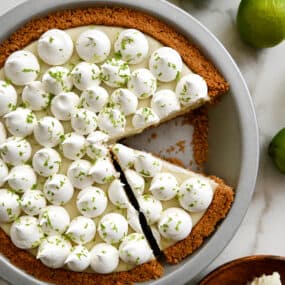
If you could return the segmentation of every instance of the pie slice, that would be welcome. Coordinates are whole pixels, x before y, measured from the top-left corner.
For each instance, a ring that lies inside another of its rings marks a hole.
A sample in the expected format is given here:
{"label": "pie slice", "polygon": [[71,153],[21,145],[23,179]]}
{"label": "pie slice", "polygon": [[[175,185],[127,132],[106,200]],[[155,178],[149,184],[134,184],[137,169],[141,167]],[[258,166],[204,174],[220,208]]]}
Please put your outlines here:
{"label": "pie slice", "polygon": [[222,180],[214,176],[210,177],[203,175],[175,165],[143,151],[134,150],[121,144],[115,144],[112,148],[112,152],[115,158],[124,172],[125,179],[130,188],[137,200],[139,209],[144,215],[148,224],[152,228],[153,234],[168,263],[177,263],[190,254],[202,244],[204,239],[210,235],[216,227],[219,221],[225,217],[229,210],[233,201],[233,189],[225,184]]}
{"label": "pie slice", "polygon": [[[38,279],[57,284],[123,284],[148,280],[160,277],[163,270],[162,265],[155,259],[156,248],[142,214],[144,197],[137,195],[141,207],[127,196],[120,179],[109,155],[108,145],[190,112],[191,121],[194,125],[193,146],[194,157],[198,165],[205,161],[207,150],[207,126],[206,111],[197,107],[213,102],[228,90],[229,85],[216,69],[201,53],[196,46],[163,22],[145,13],[125,8],[96,7],[55,12],[45,17],[31,20],[0,45],[0,177],[0,251],[17,266]],[[213,193],[212,203],[204,214],[197,214],[199,221],[192,230],[188,227],[187,236],[172,242],[166,234],[159,242],[161,227],[155,229],[152,217],[143,211],[161,248],[170,262],[177,262],[194,249],[214,228],[218,220],[226,214],[232,199],[231,189],[215,178],[209,178],[192,174],[208,182]],[[190,215],[182,209],[178,202],[173,204],[187,219],[191,221]],[[156,204],[171,205],[175,198],[163,203],[157,200]],[[179,250],[181,243],[185,243],[186,253]],[[187,179],[189,171],[178,168]],[[149,176],[148,169],[141,169],[143,176]],[[159,159],[154,159],[160,164],[167,164]]]}

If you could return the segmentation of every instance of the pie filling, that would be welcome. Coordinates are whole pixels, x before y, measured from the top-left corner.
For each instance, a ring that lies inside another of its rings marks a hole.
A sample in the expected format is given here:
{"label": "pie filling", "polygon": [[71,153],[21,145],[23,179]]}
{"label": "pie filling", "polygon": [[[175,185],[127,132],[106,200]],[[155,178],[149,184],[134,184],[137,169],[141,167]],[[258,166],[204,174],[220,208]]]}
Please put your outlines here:
{"label": "pie filling", "polygon": [[9,56],[0,72],[0,185],[0,226],[10,237],[16,247],[28,250],[50,268],[63,267],[73,271],[89,271],[103,274],[128,270],[156,258],[141,225],[138,210],[143,213],[161,251],[189,235],[193,226],[197,223],[211,203],[216,185],[211,179],[173,165],[144,152],[136,151],[116,143],[112,149],[138,202],[138,207],[134,207],[130,201],[110,156],[108,145],[118,140],[141,132],[145,129],[176,117],[209,101],[206,83],[202,77],[191,72],[174,49],[162,46],[159,42],[137,30],[103,26],[84,26],[64,31],[53,29],[46,32],[35,42]]}

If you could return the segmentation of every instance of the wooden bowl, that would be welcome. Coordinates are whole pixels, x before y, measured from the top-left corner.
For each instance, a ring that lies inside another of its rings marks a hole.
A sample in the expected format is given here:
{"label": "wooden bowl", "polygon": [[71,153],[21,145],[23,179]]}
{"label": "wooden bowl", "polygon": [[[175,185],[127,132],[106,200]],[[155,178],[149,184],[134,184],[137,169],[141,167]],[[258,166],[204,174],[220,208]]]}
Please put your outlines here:
{"label": "wooden bowl", "polygon": [[285,284],[285,257],[278,256],[262,255],[256,255],[254,256],[250,256],[238,259],[225,264],[219,267],[206,276],[202,281],[200,281],[199,285],[245,285],[256,277],[258,277],[264,274],[271,274],[274,272],[279,272],[283,284]]}

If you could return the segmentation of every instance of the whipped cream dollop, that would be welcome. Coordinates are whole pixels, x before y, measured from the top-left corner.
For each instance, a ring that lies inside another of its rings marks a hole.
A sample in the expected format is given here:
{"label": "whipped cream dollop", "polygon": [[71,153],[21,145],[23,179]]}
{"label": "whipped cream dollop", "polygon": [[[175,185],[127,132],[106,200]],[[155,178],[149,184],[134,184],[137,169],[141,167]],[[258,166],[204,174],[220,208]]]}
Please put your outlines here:
{"label": "whipped cream dollop", "polygon": [[37,49],[39,57],[46,63],[50,65],[61,65],[67,62],[71,58],[73,51],[73,42],[69,34],[62,30],[56,29],[51,29],[46,32],[42,34],[38,41]]}
{"label": "whipped cream dollop", "polygon": [[70,72],[67,68],[60,66],[54,66],[56,67],[52,67],[45,72],[42,78],[42,82],[44,90],[48,93],[50,93],[54,95],[57,95],[62,92],[67,92],[71,90],[73,85],[71,75],[70,77]]}
{"label": "whipped cream dollop", "polygon": [[124,61],[119,59],[113,58],[111,58],[104,62],[101,67],[101,78],[106,85],[113,88],[125,87],[130,77],[131,73],[128,64]]}
{"label": "whipped cream dollop", "polygon": [[154,51],[151,56],[149,62],[149,66],[150,70],[152,73],[159,81],[164,82],[169,82],[174,80],[174,79],[178,78],[182,70],[183,63],[181,57],[177,51],[169,47],[161,47]]}
{"label": "whipped cream dollop", "polygon": [[175,91],[178,97],[181,104],[185,106],[187,106],[210,100],[209,99],[207,83],[206,82],[200,75],[196,74],[190,74],[183,76],[179,81],[176,86],[176,90]]}
{"label": "whipped cream dollop", "polygon": [[[94,161],[95,161],[102,158],[103,159],[110,156],[109,150],[107,144],[104,143],[96,140],[98,139],[94,133],[96,132],[92,133],[87,137],[88,146],[87,144],[87,155]],[[100,132],[102,131],[97,131]]]}
{"label": "whipped cream dollop", "polygon": [[213,198],[213,190],[208,180],[202,177],[192,177],[183,182],[180,187],[178,198],[179,198],[179,202],[182,207],[188,211],[193,212],[199,212],[203,211],[207,209],[211,203]]}
{"label": "whipped cream dollop", "polygon": [[2,116],[7,113],[13,110],[17,103],[17,93],[13,85],[5,81],[1,80],[0,81],[0,116]]}
{"label": "whipped cream dollop", "polygon": [[41,241],[44,237],[44,235],[38,223],[38,219],[34,217],[28,216],[21,216],[13,223],[10,229],[10,236],[13,243],[16,247],[23,249],[29,249],[37,247],[41,242]]}
{"label": "whipped cream dollop", "polygon": [[144,99],[149,97],[153,95],[157,88],[156,79],[153,75],[149,70],[144,68],[140,68],[133,71],[130,78],[128,82],[128,88],[140,99]]}
{"label": "whipped cream dollop", "polygon": [[5,122],[5,124],[9,132],[13,135],[19,137],[25,137],[33,133],[34,127],[36,123],[36,117],[35,115],[30,109],[18,107],[17,109],[8,113],[4,116]]}
{"label": "whipped cream dollop", "polygon": [[44,233],[48,235],[52,235],[63,234],[67,229],[70,223],[70,217],[67,211],[64,207],[51,205],[42,209],[42,210],[39,216],[39,223]]}
{"label": "whipped cream dollop", "polygon": [[15,220],[20,214],[21,213],[20,198],[18,195],[13,192],[6,189],[0,189],[0,223],[9,223]]}
{"label": "whipped cream dollop", "polygon": [[70,164],[67,171],[67,175],[70,180],[72,184],[75,188],[82,189],[92,185],[93,183],[93,179],[91,175],[89,174],[91,167],[91,163],[87,160],[79,159],[81,160],[76,160]]}
{"label": "whipped cream dollop", "polygon": [[118,175],[109,157],[104,157],[106,158],[100,158],[95,161],[90,170],[89,173],[93,178],[94,181],[99,184],[103,184],[110,183],[113,179],[117,177]]}
{"label": "whipped cream dollop", "polygon": [[94,29],[90,29],[80,34],[76,42],[76,49],[78,54],[80,58],[88,62],[93,63],[98,63],[102,62],[107,58],[109,54],[111,49],[111,45],[110,41],[108,37],[104,32]]}
{"label": "whipped cream dollop", "polygon": [[64,133],[64,129],[62,125],[59,120],[53,117],[48,116],[44,116],[46,117],[41,118],[35,126],[34,129],[34,136],[37,142],[41,145],[45,147],[54,147],[58,145],[61,141],[61,139]]}
{"label": "whipped cream dollop", "polygon": [[52,99],[50,108],[53,115],[59,120],[66,121],[70,120],[72,115],[75,113],[80,101],[79,97],[76,93],[72,92],[62,92],[57,95]]}
{"label": "whipped cream dollop", "polygon": [[145,128],[158,123],[159,122],[159,118],[158,116],[151,108],[147,107],[141,107],[143,108],[139,108],[135,113],[132,119],[132,124],[136,129],[140,129]]}
{"label": "whipped cream dollop", "polygon": [[110,200],[113,204],[119,208],[128,208],[129,204],[129,202],[128,198],[124,189],[124,184],[118,179],[114,179],[116,180],[113,180],[108,189],[108,196]]}
{"label": "whipped cream dollop", "polygon": [[281,279],[280,278],[280,274],[278,272],[273,272],[271,275],[267,275],[263,274],[262,276],[254,278],[255,279],[251,282],[248,282],[247,285],[282,285]]}
{"label": "whipped cream dollop", "polygon": [[41,176],[48,177],[58,172],[60,167],[61,162],[61,158],[57,151],[51,148],[42,148],[35,152],[35,153],[32,160],[32,164],[33,168],[37,174]]}
{"label": "whipped cream dollop", "polygon": [[32,52],[25,50],[20,50],[11,54],[6,60],[4,65],[4,69],[5,77],[9,79],[13,84],[21,86],[31,82],[35,80],[38,76],[40,70],[40,66],[37,58]]}
{"label": "whipped cream dollop", "polygon": [[176,178],[173,174],[169,173],[166,173],[162,172],[164,173],[159,173],[154,176],[151,182],[149,190],[156,199],[164,201],[170,200],[174,198],[177,195],[179,190],[178,183]]}
{"label": "whipped cream dollop", "polygon": [[180,104],[177,96],[172,90],[168,89],[164,89],[155,93],[151,101],[151,107],[158,116],[161,120],[162,119],[170,115],[175,112],[179,111],[180,109]]}
{"label": "whipped cream dollop", "polygon": [[137,210],[130,204],[128,208],[127,209],[127,220],[130,226],[135,232],[139,233],[143,233],[143,231],[140,222],[139,218],[139,214]]}
{"label": "whipped cream dollop", "polygon": [[82,135],[86,135],[89,134],[94,131],[97,127],[97,117],[95,113],[89,110],[82,108],[78,108],[74,113],[71,118],[71,124],[74,131]]}
{"label": "whipped cream dollop", "polygon": [[50,203],[54,205],[63,205],[70,201],[73,195],[74,191],[74,189],[68,177],[62,174],[54,174],[47,179],[44,185],[43,191],[45,196]]}
{"label": "whipped cream dollop", "polygon": [[37,178],[35,172],[31,166],[29,165],[17,165],[11,169],[7,177],[6,176],[6,180],[11,188],[16,192],[20,194],[21,194],[32,188],[36,183],[37,182]]}
{"label": "whipped cream dollop", "polygon": [[105,133],[101,131],[96,131],[92,133],[87,137],[87,141],[90,143],[103,143],[101,144],[108,142],[108,141],[110,137]]}
{"label": "whipped cream dollop", "polygon": [[66,232],[66,236],[74,242],[74,243],[79,244],[85,244],[89,242],[94,239],[96,231],[96,227],[95,222],[91,219],[87,217],[81,216],[76,216],[71,222]]}
{"label": "whipped cream dollop", "polygon": [[150,154],[146,153],[138,153],[136,156],[135,160],[134,165],[136,171],[143,176],[148,177],[153,177],[158,173],[160,172],[162,168],[162,162]]}
{"label": "whipped cream dollop", "polygon": [[98,115],[98,125],[101,131],[105,132],[112,137],[123,133],[125,129],[126,123],[126,119],[124,115],[120,110],[110,107],[105,107]]}
{"label": "whipped cream dollop", "polygon": [[4,143],[0,145],[0,153],[2,158],[5,163],[10,164],[14,166],[21,164],[23,164],[29,160],[31,156],[32,150],[30,143],[25,139],[17,137],[9,137]]}
{"label": "whipped cream dollop", "polygon": [[9,170],[7,166],[1,158],[0,161],[0,187],[3,186],[4,183],[5,185],[6,179],[8,175]]}
{"label": "whipped cream dollop", "polygon": [[21,198],[20,203],[23,211],[28,215],[32,216],[39,215],[42,209],[45,208],[47,203],[44,195],[42,191],[40,190],[35,190],[29,190],[24,193]]}
{"label": "whipped cream dollop", "polygon": [[65,157],[70,160],[76,160],[81,158],[85,155],[87,146],[87,142],[84,136],[74,132],[64,134],[64,138],[61,144],[61,148],[64,156]]}
{"label": "whipped cream dollop", "polygon": [[50,100],[50,95],[44,90],[43,85],[41,81],[33,81],[27,84],[26,84],[22,92],[22,98],[23,102],[26,106],[32,110],[37,111],[39,111],[47,108],[49,104]]}
{"label": "whipped cream dollop", "polygon": [[73,82],[77,89],[81,90],[85,90],[94,86],[98,86],[99,85],[101,81],[100,76],[100,71],[99,67],[95,64],[90,63],[86,62],[80,62],[80,63],[76,65],[73,69],[71,73],[71,75]]}
{"label": "whipped cream dollop", "polygon": [[188,213],[183,210],[179,208],[168,208],[162,212],[162,214],[158,223],[158,229],[161,235],[166,238],[169,239],[176,241],[182,240],[186,238],[190,233],[192,229],[192,221],[191,217]]}
{"label": "whipped cream dollop", "polygon": [[48,267],[56,269],[57,268],[63,267],[65,263],[65,261],[69,255],[72,247],[70,242],[66,239],[63,237],[59,235],[54,235],[46,238],[42,241],[39,247],[37,254],[37,259],[40,259],[42,263]]}
{"label": "whipped cream dollop", "polygon": [[153,258],[153,254],[151,249],[143,234],[137,233],[131,233],[123,239],[122,243],[120,244],[119,251],[119,255],[122,260],[128,264],[135,265],[137,266],[141,264],[145,263],[149,261]]}
{"label": "whipped cream dollop", "polygon": [[107,140],[108,142],[109,137],[108,135],[100,131],[96,131],[92,133],[86,139],[88,143],[87,150],[87,155],[92,159],[96,160],[104,157],[109,156],[109,150],[106,144]]}
{"label": "whipped cream dollop", "polygon": [[127,235],[128,231],[128,223],[126,219],[123,215],[116,213],[111,213],[104,215],[101,219],[98,225],[98,232],[101,238],[106,242],[110,244],[115,244],[119,242],[123,239],[123,237]]}
{"label": "whipped cream dollop", "polygon": [[125,172],[125,174],[127,181],[131,188],[134,192],[136,196],[142,195],[144,191],[145,187],[145,182],[144,178],[140,175],[134,170],[130,169],[126,169]]}
{"label": "whipped cream dollop", "polygon": [[122,168],[125,169],[132,167],[134,165],[135,157],[135,151],[132,149],[121,144],[116,144],[112,147],[112,151],[114,152],[119,163]]}
{"label": "whipped cream dollop", "polygon": [[117,267],[119,263],[119,252],[116,247],[106,243],[99,243],[94,246],[90,252],[91,260],[91,268],[96,272],[102,274],[107,274],[113,272]]}
{"label": "whipped cream dollop", "polygon": [[101,189],[97,187],[91,186],[80,191],[77,197],[76,203],[77,207],[77,208],[82,215],[86,217],[93,218],[98,216],[102,214],[105,210],[107,206],[108,201],[105,192]]}
{"label": "whipped cream dollop", "polygon": [[65,261],[65,263],[70,270],[77,272],[82,272],[88,268],[90,264],[90,253],[87,248],[81,245],[77,245],[72,248],[70,253]]}
{"label": "whipped cream dollop", "polygon": [[135,94],[125,88],[117,88],[111,95],[111,102],[114,103],[114,108],[116,108],[118,109],[126,116],[133,114],[137,108],[138,104],[138,100]]}
{"label": "whipped cream dollop", "polygon": [[126,29],[122,31],[121,31],[118,36],[114,44],[114,46],[115,52],[119,54],[122,58],[122,59],[130,64],[137,64],[141,62],[145,59],[148,54],[149,48],[148,42],[146,38],[143,33],[138,30],[134,29]]}
{"label": "whipped cream dollop", "polygon": [[146,218],[149,225],[151,225],[159,221],[160,218],[163,210],[161,202],[149,194],[144,194],[146,195],[143,195],[138,198],[138,202],[140,206],[141,211],[143,212]]}
{"label": "whipped cream dollop", "polygon": [[86,109],[97,113],[101,111],[108,101],[109,99],[109,95],[106,89],[100,86],[93,86],[95,87],[90,87],[82,92],[81,95],[80,100],[82,107]]}

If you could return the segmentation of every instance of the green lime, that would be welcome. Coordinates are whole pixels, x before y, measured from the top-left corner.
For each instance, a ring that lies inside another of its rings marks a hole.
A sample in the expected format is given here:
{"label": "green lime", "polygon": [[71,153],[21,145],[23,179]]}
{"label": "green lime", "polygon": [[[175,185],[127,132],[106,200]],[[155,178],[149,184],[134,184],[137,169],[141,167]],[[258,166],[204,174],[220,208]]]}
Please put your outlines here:
{"label": "green lime", "polygon": [[268,151],[268,152],[274,163],[281,172],[285,173],[285,128],[284,128],[278,132],[272,140],[269,146]]}
{"label": "green lime", "polygon": [[265,48],[274,46],[283,41],[285,37],[285,0],[242,0],[239,7],[238,11],[237,20],[238,29],[243,40],[249,44],[255,47],[260,48]]}

